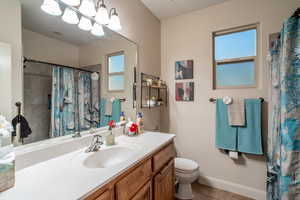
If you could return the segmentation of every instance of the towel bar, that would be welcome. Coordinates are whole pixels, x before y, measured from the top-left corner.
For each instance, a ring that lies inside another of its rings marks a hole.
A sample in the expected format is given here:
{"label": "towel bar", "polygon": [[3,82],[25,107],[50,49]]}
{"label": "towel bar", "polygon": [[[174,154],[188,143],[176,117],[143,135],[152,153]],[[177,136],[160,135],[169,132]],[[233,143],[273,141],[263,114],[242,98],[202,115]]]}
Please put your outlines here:
{"label": "towel bar", "polygon": [[[209,102],[215,103],[216,102],[216,98],[209,98]],[[264,102],[264,98],[260,97],[258,98],[262,101],[260,102]]]}

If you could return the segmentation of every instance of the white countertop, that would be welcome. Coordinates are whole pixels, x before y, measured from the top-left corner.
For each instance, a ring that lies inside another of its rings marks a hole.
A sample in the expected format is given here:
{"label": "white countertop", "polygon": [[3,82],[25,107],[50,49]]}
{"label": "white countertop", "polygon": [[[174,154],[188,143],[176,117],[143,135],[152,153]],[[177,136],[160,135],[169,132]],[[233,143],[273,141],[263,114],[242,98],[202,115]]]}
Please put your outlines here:
{"label": "white countertop", "polygon": [[0,193],[0,200],[73,200],[82,198],[104,185],[131,167],[135,164],[161,147],[173,139],[176,136],[172,134],[166,134],[154,132],[148,132],[135,137],[120,136],[116,138],[117,145],[127,146],[135,149],[134,155],[128,160],[108,168],[88,168],[83,165],[82,161],[92,153],[84,153],[85,148],[54,158],[20,170],[16,172],[16,182],[14,187],[4,192]]}

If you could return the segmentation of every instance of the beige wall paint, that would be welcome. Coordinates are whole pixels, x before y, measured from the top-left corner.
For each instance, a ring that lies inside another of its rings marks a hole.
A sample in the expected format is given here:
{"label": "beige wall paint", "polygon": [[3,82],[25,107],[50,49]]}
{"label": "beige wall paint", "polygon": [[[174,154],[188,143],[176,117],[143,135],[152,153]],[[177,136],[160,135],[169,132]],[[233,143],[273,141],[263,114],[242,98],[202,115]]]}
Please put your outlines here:
{"label": "beige wall paint", "polygon": [[23,51],[25,57],[32,59],[53,63],[75,67],[79,67],[79,46],[75,45],[59,40],[45,36],[27,29],[22,29],[22,33]]}
{"label": "beige wall paint", "polygon": [[[161,35],[162,39],[161,47],[162,51],[161,73],[163,79],[167,80],[170,89],[169,104],[169,110],[162,110],[162,127],[164,131],[177,133],[176,144],[179,155],[185,157],[193,159],[199,163],[201,175],[206,182],[225,189],[251,196],[257,199],[264,199],[264,195],[266,178],[266,163],[262,156],[243,155],[238,162],[234,162],[226,155],[221,153],[215,146],[215,104],[207,102],[210,97],[221,97],[225,96],[240,97],[265,97],[263,128],[265,137],[267,133],[267,116],[268,112],[267,108],[268,100],[268,66],[266,60],[268,48],[268,40],[269,34],[279,31],[282,25],[283,20],[290,16],[295,9],[300,6],[299,1],[293,0],[252,0],[250,1],[232,0],[221,4],[180,16],[168,19],[162,21]],[[257,68],[258,72],[258,87],[253,89],[225,89],[213,90],[212,72],[212,32],[224,29],[260,22],[259,41],[258,45],[259,49],[258,56],[259,60]],[[194,59],[194,66],[195,98],[195,102],[175,102],[175,92],[174,65],[177,60]]]}
{"label": "beige wall paint", "polygon": [[[133,120],[136,116],[136,110],[132,108],[133,103],[132,90],[134,79],[133,75],[134,73],[134,68],[136,65],[137,46],[133,43],[121,37],[117,39],[107,40],[100,40],[88,45],[80,46],[79,59],[80,67],[101,64],[101,98],[111,99],[111,97],[120,98],[126,97],[126,101],[122,103],[122,111],[126,111],[125,112],[126,117],[130,117]],[[123,50],[125,57],[125,90],[121,92],[109,92],[108,89],[107,59],[107,55],[114,53],[119,52]]]}
{"label": "beige wall paint", "polygon": [[10,45],[12,50],[12,60],[11,69],[5,71],[7,77],[11,77],[10,81],[6,81],[3,83],[4,80],[0,80],[1,87],[1,91],[5,91],[7,95],[7,99],[0,99],[0,103],[8,104],[4,112],[1,108],[0,113],[5,112],[8,119],[12,118],[16,114],[17,110],[14,103],[18,101],[22,101],[23,95],[23,88],[22,90],[23,78],[22,74],[23,72],[21,67],[22,65],[22,54],[21,31],[21,6],[18,0],[5,0],[1,1],[0,12],[0,22],[1,26],[0,35],[0,42],[6,43]]}

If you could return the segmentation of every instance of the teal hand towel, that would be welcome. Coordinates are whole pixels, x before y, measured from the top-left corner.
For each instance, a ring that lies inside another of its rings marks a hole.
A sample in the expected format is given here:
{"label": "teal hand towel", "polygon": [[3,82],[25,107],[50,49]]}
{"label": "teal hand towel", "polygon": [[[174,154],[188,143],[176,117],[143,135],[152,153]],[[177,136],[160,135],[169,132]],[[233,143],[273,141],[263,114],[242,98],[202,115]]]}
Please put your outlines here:
{"label": "teal hand towel", "polygon": [[102,98],[100,102],[100,127],[108,126],[108,124],[110,120],[115,120],[113,121],[118,122],[120,121],[121,107],[121,103],[119,99],[115,99],[113,103],[112,104],[112,117],[106,116],[106,105],[107,99],[103,98]]}
{"label": "teal hand towel", "polygon": [[119,122],[120,122],[121,108],[121,103],[120,99],[115,99],[112,106],[112,118],[116,123]]}
{"label": "teal hand towel", "polygon": [[235,127],[230,126],[228,122],[228,114],[227,105],[223,103],[222,99],[217,99],[216,104],[216,134],[215,143],[217,148],[228,150],[233,150],[233,151],[237,150],[237,128]]}
{"label": "teal hand towel", "polygon": [[262,146],[261,121],[261,100],[259,99],[247,99],[245,100],[246,114],[246,122],[245,126],[241,127],[238,127],[238,147],[237,147],[239,152],[254,154],[259,154],[259,155],[263,154]]}

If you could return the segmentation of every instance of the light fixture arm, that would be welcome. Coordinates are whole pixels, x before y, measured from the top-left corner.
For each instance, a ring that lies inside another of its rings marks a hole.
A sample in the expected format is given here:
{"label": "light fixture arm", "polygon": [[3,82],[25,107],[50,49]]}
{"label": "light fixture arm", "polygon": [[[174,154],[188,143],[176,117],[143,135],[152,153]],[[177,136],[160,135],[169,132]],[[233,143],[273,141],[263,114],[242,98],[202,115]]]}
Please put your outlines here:
{"label": "light fixture arm", "polygon": [[[96,6],[97,9],[101,7],[107,8],[106,7],[106,6],[104,2],[104,0],[98,0]],[[100,4],[100,2],[101,2],[101,3]]]}
{"label": "light fixture arm", "polygon": [[[109,17],[112,17],[110,16],[114,15],[118,16],[116,9],[117,8],[111,8],[109,13]],[[113,12],[113,13],[112,14],[112,12]]]}

